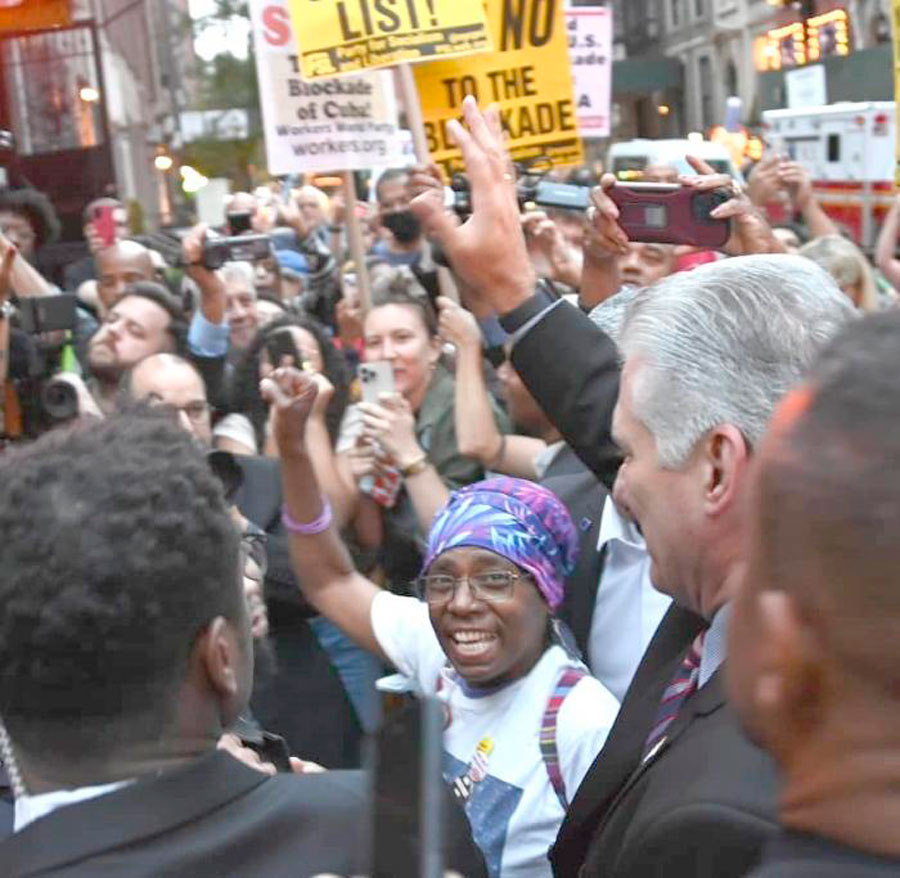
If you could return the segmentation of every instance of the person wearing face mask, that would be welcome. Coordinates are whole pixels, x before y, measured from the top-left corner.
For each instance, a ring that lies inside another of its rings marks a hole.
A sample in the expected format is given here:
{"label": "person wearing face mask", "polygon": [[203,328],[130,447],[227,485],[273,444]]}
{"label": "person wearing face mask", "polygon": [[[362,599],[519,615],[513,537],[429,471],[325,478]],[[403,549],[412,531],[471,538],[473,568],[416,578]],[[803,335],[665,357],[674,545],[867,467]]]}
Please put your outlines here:
{"label": "person wearing face mask", "polygon": [[438,266],[430,243],[424,235],[421,223],[410,207],[412,195],[410,184],[410,173],[405,169],[391,169],[384,172],[375,185],[377,208],[375,222],[379,235],[370,253],[390,266],[405,266],[410,269],[428,293],[433,305],[439,293]]}
{"label": "person wearing face mask", "polygon": [[290,532],[292,559],[308,600],[361,645],[394,664],[421,694],[436,695],[445,709],[443,776],[465,809],[490,874],[496,878],[550,878],[547,850],[564,816],[569,796],[602,745],[619,707],[615,697],[564,647],[555,614],[563,596],[563,580],[574,564],[578,537],[563,503],[548,490],[520,479],[502,478],[474,483],[453,494],[430,528],[426,554],[417,583],[421,601],[383,591],[356,571],[330,520],[330,508],[322,501],[304,443],[305,426],[317,393],[312,378],[293,369],[281,369],[266,384],[264,391],[277,410],[275,432],[282,456],[285,505],[282,517]]}

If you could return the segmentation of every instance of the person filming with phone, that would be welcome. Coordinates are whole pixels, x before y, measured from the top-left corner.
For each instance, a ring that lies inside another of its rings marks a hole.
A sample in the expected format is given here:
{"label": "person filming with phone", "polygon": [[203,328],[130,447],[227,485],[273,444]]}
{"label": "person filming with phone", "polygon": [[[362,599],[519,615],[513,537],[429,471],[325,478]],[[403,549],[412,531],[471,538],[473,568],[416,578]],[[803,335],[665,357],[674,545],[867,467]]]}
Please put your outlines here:
{"label": "person filming with phone", "polygon": [[[360,370],[364,401],[348,416],[338,448],[346,478],[376,500],[382,510],[383,529],[382,556],[389,582],[403,590],[421,564],[422,534],[426,533],[435,514],[446,502],[450,491],[483,478],[485,472],[480,462],[460,454],[455,429],[455,378],[442,361],[442,341],[438,335],[438,320],[425,291],[407,268],[392,268],[379,275],[373,286],[373,306],[363,322],[364,360]],[[492,413],[502,433],[509,431],[506,418],[495,405]],[[368,377],[377,374],[383,376],[377,388]]]}

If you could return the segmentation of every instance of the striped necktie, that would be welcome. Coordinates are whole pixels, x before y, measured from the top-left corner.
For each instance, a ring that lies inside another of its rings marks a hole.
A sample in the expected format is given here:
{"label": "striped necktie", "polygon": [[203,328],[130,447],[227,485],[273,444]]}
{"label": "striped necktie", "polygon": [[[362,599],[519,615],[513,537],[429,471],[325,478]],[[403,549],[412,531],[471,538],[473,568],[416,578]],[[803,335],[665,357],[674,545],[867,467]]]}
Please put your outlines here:
{"label": "striped necktie", "polygon": [[644,756],[651,752],[664,737],[667,730],[676,717],[686,699],[697,689],[701,659],[706,632],[704,629],[693,641],[675,675],[663,694],[653,725],[644,746]]}

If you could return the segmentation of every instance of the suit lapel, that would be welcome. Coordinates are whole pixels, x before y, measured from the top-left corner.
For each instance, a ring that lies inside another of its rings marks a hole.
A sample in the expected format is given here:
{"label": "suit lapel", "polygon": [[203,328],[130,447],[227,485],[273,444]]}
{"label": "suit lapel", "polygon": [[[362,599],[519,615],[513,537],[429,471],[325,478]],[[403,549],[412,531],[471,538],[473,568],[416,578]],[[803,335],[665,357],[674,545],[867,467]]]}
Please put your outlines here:
{"label": "suit lapel", "polygon": [[648,769],[652,767],[685,731],[695,719],[706,716],[722,707],[726,701],[718,670],[706,684],[686,701],[664,736],[649,753],[644,756],[638,766],[618,793],[609,811],[614,811],[617,802],[623,798]]}
{"label": "suit lapel", "polygon": [[131,785],[99,798],[62,808],[36,821],[0,844],[0,860],[4,865],[4,875],[21,878],[82,860],[112,848],[123,847],[166,832],[198,818],[247,793],[265,781],[266,776],[243,765],[225,752],[215,752],[197,760],[191,765]]}
{"label": "suit lapel", "polygon": [[641,751],[652,724],[663,690],[671,679],[690,643],[706,623],[697,616],[673,604],[661,622],[637,670],[607,741],[586,775],[573,800],[560,831],[557,844],[561,855],[569,843],[584,848],[625,784],[640,763]]}

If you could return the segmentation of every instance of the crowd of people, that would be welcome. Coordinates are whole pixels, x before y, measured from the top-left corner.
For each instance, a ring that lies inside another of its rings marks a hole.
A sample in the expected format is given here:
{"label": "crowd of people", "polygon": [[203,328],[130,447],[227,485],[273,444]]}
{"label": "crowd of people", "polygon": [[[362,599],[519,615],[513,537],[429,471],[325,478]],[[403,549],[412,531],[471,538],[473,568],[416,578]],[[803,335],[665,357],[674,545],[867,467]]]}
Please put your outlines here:
{"label": "crowd of people", "polygon": [[[900,505],[893,478],[900,413],[899,200],[884,221],[872,264],[816,202],[808,172],[782,157],[765,155],[743,186],[692,157],[693,176],[648,167],[645,179],[674,181],[696,193],[727,192],[714,217],[730,224],[722,251],[630,240],[621,225],[613,175],[570,177],[592,189],[586,212],[521,206],[496,113],[465,99],[465,124],[449,123],[466,163],[472,212],[451,210],[436,166],[389,170],[372,179],[372,198],[352,205],[366,251],[353,261],[343,194],[279,184],[229,196],[225,226],[147,237],[133,233],[124,204],[106,197],[84,207],[85,255],[48,270],[40,252],[60,231],[50,202],[31,188],[0,191],[0,370],[3,438],[0,472],[0,867],[2,875],[426,875],[430,855],[458,874],[493,878],[851,876],[900,874],[900,651],[900,606],[892,583]],[[413,735],[400,742],[409,766],[374,794],[363,741],[401,727],[418,698],[441,705],[443,765],[437,834],[425,831],[416,775],[425,745]],[[70,303],[66,327],[26,320],[28,299]],[[766,207],[777,202],[791,222],[771,223]],[[393,824],[371,814],[392,807]]]}

